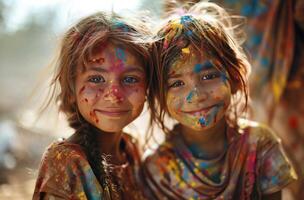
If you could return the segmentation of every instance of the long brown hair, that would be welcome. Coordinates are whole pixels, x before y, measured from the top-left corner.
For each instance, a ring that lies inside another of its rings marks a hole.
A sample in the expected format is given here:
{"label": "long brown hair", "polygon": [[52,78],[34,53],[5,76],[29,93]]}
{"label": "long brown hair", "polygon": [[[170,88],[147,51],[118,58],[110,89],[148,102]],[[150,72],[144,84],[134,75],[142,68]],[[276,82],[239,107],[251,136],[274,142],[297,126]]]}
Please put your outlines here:
{"label": "long brown hair", "polygon": [[87,64],[90,56],[96,48],[108,42],[124,46],[129,50],[136,55],[143,65],[146,73],[147,81],[147,97],[152,106],[154,101],[150,94],[149,89],[153,72],[150,57],[150,47],[148,40],[150,37],[150,33],[143,20],[138,20],[134,17],[126,19],[114,13],[99,12],[80,20],[77,24],[71,27],[64,35],[60,45],[60,49],[57,61],[55,75],[52,81],[53,90],[50,100],[55,99],[58,104],[60,111],[66,114],[69,124],[76,132],[80,132],[82,137],[79,143],[83,148],[94,173],[102,186],[104,191],[104,198],[109,199],[115,195],[115,189],[111,183],[111,178],[105,166],[105,161],[99,151],[98,145],[95,139],[95,135],[98,130],[90,124],[83,118],[78,110],[76,102],[75,80],[77,67],[83,66]]}
{"label": "long brown hair", "polygon": [[166,96],[168,88],[167,81],[168,70],[176,60],[181,59],[185,60],[185,54],[183,54],[183,50],[190,48],[195,51],[198,55],[204,54],[213,64],[217,68],[222,71],[226,71],[229,77],[228,80],[232,88],[232,101],[226,116],[229,123],[233,126],[237,126],[237,118],[242,115],[248,106],[248,76],[250,72],[250,65],[242,48],[241,44],[244,40],[242,33],[237,25],[233,25],[231,16],[222,8],[214,3],[206,2],[199,2],[190,7],[188,5],[184,6],[183,14],[178,14],[182,11],[179,7],[177,12],[171,12],[169,17],[165,20],[165,24],[157,30],[153,53],[153,58],[155,61],[155,77],[153,83],[157,89],[152,91],[157,100],[158,107],[155,105],[155,115],[153,120],[157,124],[167,133],[168,129],[165,125],[164,121],[165,115],[169,114],[166,103]]}

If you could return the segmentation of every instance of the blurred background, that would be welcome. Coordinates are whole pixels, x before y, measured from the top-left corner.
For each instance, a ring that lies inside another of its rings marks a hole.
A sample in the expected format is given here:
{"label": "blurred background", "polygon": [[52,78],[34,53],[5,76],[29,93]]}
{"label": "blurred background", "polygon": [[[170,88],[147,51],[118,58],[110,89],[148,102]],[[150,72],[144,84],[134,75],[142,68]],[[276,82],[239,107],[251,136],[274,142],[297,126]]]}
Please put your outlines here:
{"label": "blurred background", "polygon": [[[99,10],[115,11],[119,13],[148,10],[151,16],[160,17],[172,7],[172,1],[176,6],[188,0],[86,0],[0,0],[0,135],[0,200],[5,199],[18,200],[31,199],[40,160],[44,149],[55,139],[59,137],[68,137],[73,131],[67,127],[64,116],[59,114],[53,105],[43,115],[39,115],[37,111],[48,94],[48,85],[51,71],[48,67],[54,57],[61,34],[69,27],[80,18]],[[303,0],[260,0],[256,1],[244,0],[240,1],[232,0],[213,0],[226,8],[229,12],[247,17],[246,31],[248,39],[244,46],[250,54],[250,61],[253,65],[251,81],[252,105],[253,105],[252,118],[268,124],[277,132],[300,176],[300,181],[294,187],[292,192],[284,193],[284,199],[303,199],[304,149],[304,49],[304,5]],[[143,138],[146,128],[148,114],[145,110],[130,128],[139,139]]]}

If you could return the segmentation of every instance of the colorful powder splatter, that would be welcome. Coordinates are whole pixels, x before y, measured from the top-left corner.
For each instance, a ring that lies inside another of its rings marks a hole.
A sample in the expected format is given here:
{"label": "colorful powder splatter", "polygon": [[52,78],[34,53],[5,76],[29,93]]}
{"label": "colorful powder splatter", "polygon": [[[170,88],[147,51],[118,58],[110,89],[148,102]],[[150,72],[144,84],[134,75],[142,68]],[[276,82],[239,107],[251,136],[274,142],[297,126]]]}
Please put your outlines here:
{"label": "colorful powder splatter", "polygon": [[189,22],[193,21],[192,17],[189,15],[184,15],[186,16],[182,16],[180,22],[182,25],[186,26],[188,22]]}
{"label": "colorful powder splatter", "polygon": [[194,93],[193,89],[188,95],[186,98],[186,101],[189,103],[191,103]]}
{"label": "colorful powder splatter", "polygon": [[206,61],[202,64],[196,64],[194,67],[193,72],[198,73],[204,69],[208,69],[213,67],[213,65],[210,61]]}
{"label": "colorful powder splatter", "polygon": [[115,50],[116,56],[119,60],[124,61],[126,61],[126,56],[124,50],[120,48],[116,48]]}
{"label": "colorful powder splatter", "polygon": [[206,126],[206,121],[204,117],[201,117],[199,120],[200,125],[202,126]]}

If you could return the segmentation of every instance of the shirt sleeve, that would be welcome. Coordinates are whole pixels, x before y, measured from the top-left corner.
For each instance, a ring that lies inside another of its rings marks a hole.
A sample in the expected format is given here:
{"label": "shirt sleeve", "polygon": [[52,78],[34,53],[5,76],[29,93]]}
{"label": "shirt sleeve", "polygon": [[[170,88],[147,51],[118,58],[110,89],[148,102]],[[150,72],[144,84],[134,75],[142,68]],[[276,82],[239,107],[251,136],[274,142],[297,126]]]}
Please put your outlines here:
{"label": "shirt sleeve", "polygon": [[[259,170],[259,178],[261,190],[263,195],[271,194],[277,192],[281,190],[285,187],[291,182],[296,179],[296,175],[294,170],[284,152],[280,142],[273,137],[267,137],[263,142],[263,149],[261,152],[258,164]],[[265,134],[271,134],[266,132]]]}
{"label": "shirt sleeve", "polygon": [[60,199],[100,199],[101,193],[100,195],[101,189],[94,174],[84,156],[79,150],[70,147],[65,145],[59,146],[54,145],[54,146],[48,149],[44,155],[41,163],[34,193],[33,200],[42,199],[46,196],[54,196]]}

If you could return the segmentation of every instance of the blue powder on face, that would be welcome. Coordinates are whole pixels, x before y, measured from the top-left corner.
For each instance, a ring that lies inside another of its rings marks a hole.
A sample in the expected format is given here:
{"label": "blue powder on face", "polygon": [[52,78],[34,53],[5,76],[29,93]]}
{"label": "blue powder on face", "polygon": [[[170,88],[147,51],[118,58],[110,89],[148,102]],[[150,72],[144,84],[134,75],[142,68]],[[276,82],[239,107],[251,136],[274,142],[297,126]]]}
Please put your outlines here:
{"label": "blue powder on face", "polygon": [[210,61],[206,61],[202,64],[196,64],[194,67],[193,72],[198,73],[204,69],[209,69],[213,67],[213,65]]}
{"label": "blue powder on face", "polygon": [[204,117],[201,117],[199,120],[200,125],[202,126],[206,126],[206,121]]}
{"label": "blue powder on face", "polygon": [[194,91],[191,91],[186,98],[186,101],[189,103],[191,103],[192,98],[194,94]]}
{"label": "blue powder on face", "polygon": [[116,56],[119,60],[126,61],[126,56],[124,50],[120,48],[116,48],[115,52],[116,50]]}

